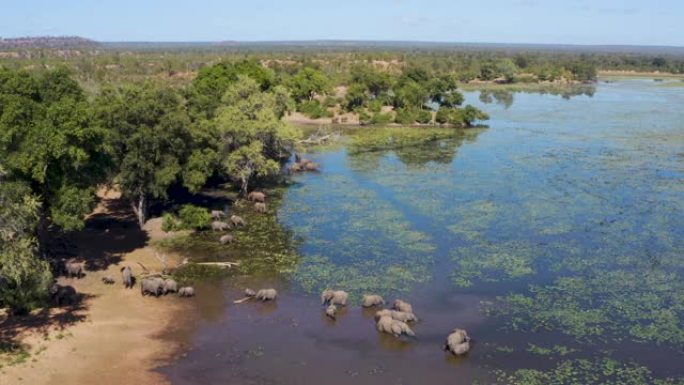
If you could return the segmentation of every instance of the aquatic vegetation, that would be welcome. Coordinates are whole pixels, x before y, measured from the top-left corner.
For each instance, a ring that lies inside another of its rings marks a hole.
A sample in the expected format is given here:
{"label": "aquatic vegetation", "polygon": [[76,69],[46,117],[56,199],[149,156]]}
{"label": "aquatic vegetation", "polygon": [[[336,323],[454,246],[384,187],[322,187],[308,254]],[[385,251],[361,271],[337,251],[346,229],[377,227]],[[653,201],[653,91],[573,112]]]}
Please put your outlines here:
{"label": "aquatic vegetation", "polygon": [[662,385],[684,385],[684,379],[656,378],[648,368],[630,363],[622,363],[609,359],[598,359],[594,360],[578,359],[562,361],[550,370],[524,369],[518,369],[511,373],[507,373],[498,369],[494,371],[496,377],[495,384],[518,385],[569,385],[592,384],[617,385],[641,385],[645,384]]}
{"label": "aquatic vegetation", "polygon": [[403,127],[376,127],[360,132],[352,136],[349,146],[349,153],[355,153],[402,148],[416,146],[445,139],[453,138],[459,135],[459,130],[450,128],[425,128]]}
{"label": "aquatic vegetation", "polygon": [[[237,214],[246,220],[247,226],[237,228],[231,232],[235,237],[235,241],[230,244],[222,245],[217,241],[221,234],[210,231],[203,231],[162,240],[157,246],[190,258],[194,262],[204,262],[225,261],[240,262],[240,266],[232,271],[241,274],[261,274],[288,273],[293,272],[299,260],[299,256],[297,252],[297,241],[292,232],[283,227],[276,216],[277,208],[280,204],[282,191],[278,189],[269,194],[266,214],[260,214],[255,211],[250,202],[239,201],[231,207],[231,214]],[[196,275],[205,272],[214,275],[212,271],[197,268],[184,274]]]}

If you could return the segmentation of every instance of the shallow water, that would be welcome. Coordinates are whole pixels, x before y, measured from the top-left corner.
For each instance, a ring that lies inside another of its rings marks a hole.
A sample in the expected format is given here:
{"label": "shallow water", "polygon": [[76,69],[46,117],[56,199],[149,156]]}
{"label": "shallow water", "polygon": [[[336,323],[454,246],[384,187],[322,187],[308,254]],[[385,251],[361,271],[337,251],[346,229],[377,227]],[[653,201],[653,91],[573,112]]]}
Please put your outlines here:
{"label": "shallow water", "polygon": [[[466,131],[451,139],[420,148],[349,155],[344,148],[310,155],[324,167],[321,173],[300,175],[285,192],[278,210],[279,223],[297,240],[298,262],[285,273],[244,281],[237,278],[201,287],[196,332],[184,338],[189,349],[186,355],[162,370],[175,384],[348,384],[472,383],[474,379],[491,380],[496,369],[511,373],[522,368],[549,370],[565,360],[610,358],[650,370],[655,377],[684,378],[684,195],[684,90],[643,79],[598,84],[595,93],[568,98],[518,92],[495,102],[477,92],[466,93],[467,101],[490,112],[489,128]],[[358,302],[361,293],[380,293],[387,299],[400,297],[412,302],[421,321],[414,326],[417,339],[399,340],[376,333],[371,312],[350,305],[334,323],[323,316],[317,294],[327,286],[348,290]],[[476,342],[470,354],[462,358],[449,357],[439,349],[447,333],[456,326],[466,328]],[[282,294],[276,304],[232,304],[244,286],[277,287]]]}

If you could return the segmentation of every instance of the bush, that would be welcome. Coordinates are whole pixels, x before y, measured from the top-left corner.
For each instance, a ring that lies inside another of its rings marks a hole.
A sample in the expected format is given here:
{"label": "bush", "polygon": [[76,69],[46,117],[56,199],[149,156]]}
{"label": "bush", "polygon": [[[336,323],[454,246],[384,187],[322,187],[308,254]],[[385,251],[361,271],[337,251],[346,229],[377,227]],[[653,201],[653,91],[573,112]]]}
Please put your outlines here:
{"label": "bush", "polygon": [[369,111],[374,113],[378,113],[380,112],[382,108],[382,104],[379,100],[375,99],[368,103],[368,107]]}
{"label": "bush", "polygon": [[337,103],[336,99],[332,97],[328,96],[323,101],[323,107],[328,108],[335,107]]}
{"label": "bush", "polygon": [[179,217],[182,223],[182,226],[187,229],[192,229],[199,230],[203,229],[208,228],[212,220],[211,215],[207,209],[188,204],[182,207],[179,211]]}
{"label": "bush", "polygon": [[431,111],[423,110],[419,110],[416,117],[416,121],[419,123],[424,124],[428,124],[432,122],[432,115]]}
{"label": "bush", "polygon": [[373,124],[388,124],[392,122],[393,118],[391,113],[381,113],[379,112],[374,114],[371,120],[372,125]]}
{"label": "bush", "polygon": [[417,119],[417,111],[413,109],[409,108],[399,108],[396,110],[395,121],[397,123],[407,125],[414,124]]}
{"label": "bush", "polygon": [[182,229],[182,223],[176,216],[171,213],[163,213],[162,220],[162,230],[165,232],[177,231]]}
{"label": "bush", "polygon": [[451,108],[445,107],[440,107],[436,114],[435,121],[440,124],[445,124],[450,122],[452,118],[452,111],[455,111]]}
{"label": "bush", "polygon": [[314,99],[315,100],[310,100],[302,102],[297,109],[306,116],[312,119],[317,119],[323,117],[331,117],[332,115],[328,110],[321,105],[319,101]]}

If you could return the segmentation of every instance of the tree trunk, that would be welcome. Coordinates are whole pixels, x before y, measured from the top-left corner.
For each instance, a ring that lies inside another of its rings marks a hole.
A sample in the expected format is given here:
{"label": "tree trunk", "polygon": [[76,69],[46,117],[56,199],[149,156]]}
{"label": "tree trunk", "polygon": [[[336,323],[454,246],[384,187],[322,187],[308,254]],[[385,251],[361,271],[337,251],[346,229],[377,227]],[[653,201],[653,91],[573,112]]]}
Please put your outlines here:
{"label": "tree trunk", "polygon": [[249,182],[248,178],[241,178],[241,194],[246,197],[248,193],[248,182]]}
{"label": "tree trunk", "polygon": [[140,193],[136,201],[132,202],[132,207],[135,214],[138,220],[139,227],[142,229],[145,223],[147,214],[147,203],[146,198],[144,193]]}
{"label": "tree trunk", "polygon": [[39,221],[37,229],[38,252],[41,257],[45,259],[48,255],[48,227],[47,210],[44,206],[40,212]]}

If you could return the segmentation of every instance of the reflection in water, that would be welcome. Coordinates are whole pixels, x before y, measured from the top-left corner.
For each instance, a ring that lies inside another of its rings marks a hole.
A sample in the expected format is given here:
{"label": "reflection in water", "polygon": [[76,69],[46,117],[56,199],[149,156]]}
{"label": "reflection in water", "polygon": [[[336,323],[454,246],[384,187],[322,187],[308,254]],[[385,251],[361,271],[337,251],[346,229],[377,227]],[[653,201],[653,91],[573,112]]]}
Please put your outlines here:
{"label": "reflection in water", "polygon": [[495,103],[502,106],[507,109],[513,105],[515,99],[515,95],[522,93],[544,95],[558,95],[567,100],[577,96],[584,96],[593,97],[596,92],[596,84],[582,84],[573,86],[565,86],[535,90],[515,90],[503,89],[483,90],[479,91],[478,101],[486,105]]}
{"label": "reflection in water", "polygon": [[[238,306],[213,304],[224,313],[224,324],[201,327],[194,340],[197,349],[164,371],[176,384],[207,383],[349,384],[422,383],[471,384],[475,378],[493,384],[492,372],[532,369],[502,383],[573,383],[567,373],[581,374],[586,379],[607,377],[615,383],[655,383],[653,377],[684,377],[684,305],[684,225],[684,170],[681,165],[684,136],[680,124],[684,119],[684,90],[644,81],[604,83],[593,97],[567,100],[538,94],[518,93],[510,106],[489,105],[492,128],[418,148],[349,155],[344,149],[314,154],[324,172],[297,176],[297,184],[286,191],[277,218],[297,238],[298,263],[274,285],[283,292],[276,310],[265,315],[257,304]],[[374,310],[358,308],[361,293],[381,293],[388,301],[400,296],[412,303],[421,321],[412,326],[418,338],[401,341],[376,332],[373,319]],[[329,285],[352,292],[352,305],[333,323],[326,318],[315,293]],[[464,327],[475,340],[473,350],[463,358],[451,357],[440,349],[446,335],[455,327]],[[478,93],[465,93],[469,103],[482,108]],[[237,299],[239,284],[224,296]]]}

